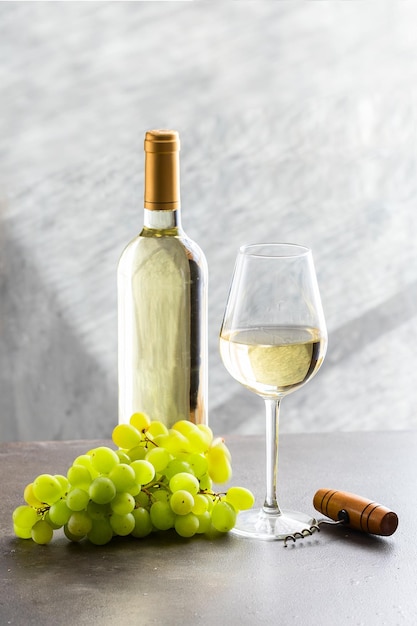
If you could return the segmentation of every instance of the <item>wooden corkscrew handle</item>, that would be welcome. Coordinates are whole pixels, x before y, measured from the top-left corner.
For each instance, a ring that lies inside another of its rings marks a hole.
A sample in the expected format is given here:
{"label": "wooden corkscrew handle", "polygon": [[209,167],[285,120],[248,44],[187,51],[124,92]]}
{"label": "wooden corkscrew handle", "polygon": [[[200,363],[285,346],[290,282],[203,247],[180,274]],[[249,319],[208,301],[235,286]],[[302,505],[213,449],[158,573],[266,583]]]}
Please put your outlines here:
{"label": "wooden corkscrew handle", "polygon": [[327,489],[321,489],[316,492],[313,500],[313,504],[316,510],[335,521],[343,520],[347,526],[368,533],[377,535],[388,536],[392,535],[398,527],[398,518],[396,513],[377,503],[352,493]]}

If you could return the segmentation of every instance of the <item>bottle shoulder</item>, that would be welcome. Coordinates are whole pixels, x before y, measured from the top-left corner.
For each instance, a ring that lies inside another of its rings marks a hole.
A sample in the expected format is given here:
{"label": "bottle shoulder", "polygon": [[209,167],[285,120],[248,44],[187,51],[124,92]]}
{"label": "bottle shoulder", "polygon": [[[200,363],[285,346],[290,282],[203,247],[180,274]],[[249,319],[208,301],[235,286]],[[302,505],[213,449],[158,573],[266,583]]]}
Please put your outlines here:
{"label": "bottle shoulder", "polygon": [[205,256],[203,251],[199,245],[186,234],[183,230],[177,229],[171,229],[165,232],[161,231],[157,231],[144,227],[139,234],[134,237],[126,246],[122,253],[122,257],[127,253],[131,254],[137,251],[147,250],[151,251],[159,248],[167,250],[178,250],[182,249],[189,253],[188,256],[198,261],[200,259],[205,260]]}
{"label": "bottle shoulder", "polygon": [[182,231],[174,235],[166,235],[150,236],[149,229],[144,233],[144,228],[135,238],[128,243],[121,255],[119,262],[119,272],[139,266],[151,259],[155,260],[158,257],[170,257],[173,263],[180,264],[183,262],[188,262],[194,261],[201,269],[205,274],[207,271],[207,263],[203,252],[199,246]]}

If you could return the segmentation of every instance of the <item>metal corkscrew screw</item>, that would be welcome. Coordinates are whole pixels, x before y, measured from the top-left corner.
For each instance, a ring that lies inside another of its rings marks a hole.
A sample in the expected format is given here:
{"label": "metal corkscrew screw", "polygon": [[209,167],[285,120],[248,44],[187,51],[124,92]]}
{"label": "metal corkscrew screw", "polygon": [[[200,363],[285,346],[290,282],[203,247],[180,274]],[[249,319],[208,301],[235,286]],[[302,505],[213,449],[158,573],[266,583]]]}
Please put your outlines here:
{"label": "metal corkscrew screw", "polygon": [[395,512],[373,501],[352,493],[327,489],[319,489],[314,496],[313,503],[315,509],[332,520],[321,519],[307,528],[285,537],[284,542],[284,548],[290,540],[294,542],[299,538],[305,538],[320,530],[320,524],[340,524],[366,533],[383,536],[391,536],[398,527],[398,518]]}

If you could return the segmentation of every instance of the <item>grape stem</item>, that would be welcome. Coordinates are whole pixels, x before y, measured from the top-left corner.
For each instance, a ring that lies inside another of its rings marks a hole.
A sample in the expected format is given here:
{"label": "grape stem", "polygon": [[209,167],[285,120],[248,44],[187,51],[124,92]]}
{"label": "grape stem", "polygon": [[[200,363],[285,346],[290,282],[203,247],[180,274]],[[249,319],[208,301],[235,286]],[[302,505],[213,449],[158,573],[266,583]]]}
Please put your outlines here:
{"label": "grape stem", "polygon": [[211,498],[212,496],[213,501],[218,500],[220,501],[222,497],[227,495],[227,493],[225,492],[220,492],[216,493],[212,491],[206,490],[202,490],[199,492],[200,494],[209,495]]}
{"label": "grape stem", "polygon": [[151,488],[156,487],[163,489],[168,492],[170,491],[169,487],[167,485],[160,481],[154,481],[145,486],[147,487],[142,486],[141,491],[146,494],[149,498],[149,499],[154,501],[155,499],[152,492],[150,490]]}
{"label": "grape stem", "polygon": [[43,506],[36,509],[37,513],[37,514],[42,516],[42,519],[44,519],[44,517],[49,510],[51,506],[45,503],[44,502]]}
{"label": "grape stem", "polygon": [[[143,441],[145,442],[145,444],[151,443],[152,444],[156,447],[161,447],[149,437],[145,434]],[[146,445],[143,447],[147,448],[147,445]]]}

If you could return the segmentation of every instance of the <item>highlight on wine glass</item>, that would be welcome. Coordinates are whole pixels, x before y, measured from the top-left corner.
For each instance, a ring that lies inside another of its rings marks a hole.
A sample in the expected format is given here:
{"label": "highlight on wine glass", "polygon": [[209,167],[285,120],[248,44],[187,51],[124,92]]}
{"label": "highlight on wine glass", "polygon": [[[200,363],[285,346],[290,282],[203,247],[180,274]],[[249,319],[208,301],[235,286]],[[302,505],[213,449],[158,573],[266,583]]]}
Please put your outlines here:
{"label": "highlight on wine glass", "polygon": [[266,412],[266,495],[263,508],[240,512],[233,533],[268,540],[282,539],[295,532],[299,532],[317,522],[310,515],[280,508],[277,498],[278,439],[280,405],[282,397],[297,390],[315,375],[323,362],[327,346],[327,332],[311,249],[295,244],[275,243],[262,243],[241,246],[238,254],[220,334],[220,351],[223,362],[230,375],[248,389],[264,399]]}

